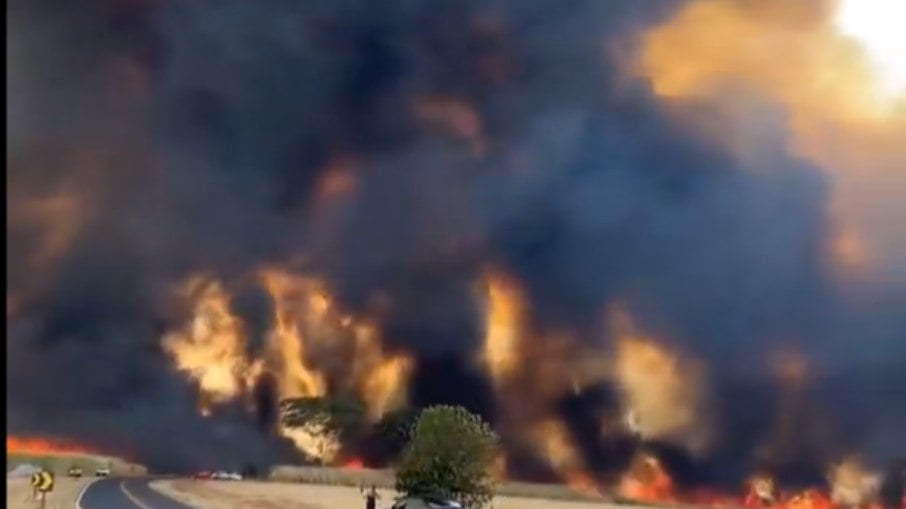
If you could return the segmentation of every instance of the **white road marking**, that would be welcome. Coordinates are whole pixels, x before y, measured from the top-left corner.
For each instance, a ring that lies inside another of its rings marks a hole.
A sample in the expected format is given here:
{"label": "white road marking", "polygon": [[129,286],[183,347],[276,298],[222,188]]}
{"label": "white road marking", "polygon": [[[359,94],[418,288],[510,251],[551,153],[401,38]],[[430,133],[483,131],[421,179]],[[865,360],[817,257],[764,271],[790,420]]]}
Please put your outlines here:
{"label": "white road marking", "polygon": [[88,482],[82,489],[76,499],[75,504],[75,509],[83,509],[81,502],[83,497],[87,490],[93,483],[97,482],[96,479]]}
{"label": "white road marking", "polygon": [[124,493],[129,500],[138,506],[142,509],[155,509],[140,500],[125,487],[125,481],[120,481],[119,486],[120,490]]}

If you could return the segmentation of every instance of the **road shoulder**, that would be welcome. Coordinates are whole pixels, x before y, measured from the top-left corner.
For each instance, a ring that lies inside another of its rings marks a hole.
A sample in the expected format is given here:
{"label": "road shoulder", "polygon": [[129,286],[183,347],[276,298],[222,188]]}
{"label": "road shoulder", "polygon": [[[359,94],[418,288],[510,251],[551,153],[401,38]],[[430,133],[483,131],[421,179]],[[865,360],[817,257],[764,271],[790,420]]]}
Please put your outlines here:
{"label": "road shoulder", "polygon": [[[88,478],[74,479],[57,477],[53,491],[49,492],[46,499],[46,509],[70,509],[77,507],[77,503],[87,487],[94,482],[95,478]],[[7,478],[7,494],[6,507],[12,509],[33,509],[39,506],[34,498],[29,479],[11,479]]]}

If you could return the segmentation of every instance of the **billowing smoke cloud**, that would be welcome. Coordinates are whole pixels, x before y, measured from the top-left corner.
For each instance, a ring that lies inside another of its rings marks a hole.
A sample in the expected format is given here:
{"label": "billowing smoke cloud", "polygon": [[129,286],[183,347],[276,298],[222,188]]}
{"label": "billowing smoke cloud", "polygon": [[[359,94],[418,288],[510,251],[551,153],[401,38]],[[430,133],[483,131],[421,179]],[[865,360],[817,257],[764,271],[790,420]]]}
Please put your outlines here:
{"label": "billowing smoke cloud", "polygon": [[[799,456],[839,454],[830,445],[870,447],[887,455],[906,454],[901,400],[906,328],[896,305],[903,295],[841,298],[827,258],[831,177],[790,150],[782,104],[756,93],[744,103],[758,105],[741,151],[712,134],[738,128],[740,114],[709,102],[667,100],[625,69],[639,35],[683,6],[681,1],[622,1],[262,2],[197,0],[160,2],[96,1],[76,9],[53,1],[9,4],[8,133],[8,426],[12,433],[48,432],[135,450],[144,459],[168,466],[277,459],[282,446],[239,409],[208,420],[196,415],[193,390],[168,359],[160,339],[189,313],[167,296],[190,274],[211,274],[237,289],[233,305],[253,332],[267,329],[273,309],[243,283],[264,265],[289,265],[324,278],[346,310],[378,316],[386,348],[410,353],[426,363],[453,358],[448,381],[417,369],[411,387],[417,403],[456,398],[493,417],[490,399],[435,387],[471,379],[463,365],[479,348],[484,333],[473,284],[489,266],[502,268],[525,286],[532,329],[564,331],[606,352],[605,307],[626,304],[643,328],[704,362],[715,394],[715,456],[741,470],[750,467],[755,446],[812,435],[813,415],[771,437],[780,417],[817,404],[839,430]],[[772,353],[790,347],[819,363],[807,388],[792,387],[772,374]],[[848,361],[853,348],[867,350],[864,360],[893,359],[889,372]]]}

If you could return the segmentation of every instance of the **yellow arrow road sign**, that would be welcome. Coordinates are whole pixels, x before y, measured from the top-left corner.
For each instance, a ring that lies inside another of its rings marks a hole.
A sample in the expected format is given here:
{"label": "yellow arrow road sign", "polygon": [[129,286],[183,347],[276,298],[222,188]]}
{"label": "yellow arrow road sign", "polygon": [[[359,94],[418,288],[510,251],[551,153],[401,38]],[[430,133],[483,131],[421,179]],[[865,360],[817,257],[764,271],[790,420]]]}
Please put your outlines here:
{"label": "yellow arrow road sign", "polygon": [[42,492],[47,492],[52,490],[54,482],[54,478],[53,474],[47,471],[42,471],[31,476],[31,483],[33,487]]}

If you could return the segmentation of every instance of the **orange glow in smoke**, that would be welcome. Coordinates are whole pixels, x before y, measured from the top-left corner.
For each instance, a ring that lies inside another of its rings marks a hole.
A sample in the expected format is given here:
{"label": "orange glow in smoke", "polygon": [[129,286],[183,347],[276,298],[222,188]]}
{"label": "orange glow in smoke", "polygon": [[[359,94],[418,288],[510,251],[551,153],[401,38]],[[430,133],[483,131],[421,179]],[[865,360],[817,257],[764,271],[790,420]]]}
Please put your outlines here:
{"label": "orange glow in smoke", "polygon": [[[900,0],[758,0],[748,1],[696,0],[685,3],[670,20],[644,33],[635,72],[650,80],[653,91],[666,102],[687,101],[717,105],[733,126],[722,129],[715,135],[742,154],[758,153],[752,142],[763,138],[772,122],[788,131],[790,151],[819,165],[833,181],[829,217],[843,229],[827,248],[841,276],[857,281],[876,276],[878,270],[896,271],[906,238],[896,219],[903,215],[901,197],[906,186],[906,90],[891,94],[890,73],[903,76],[906,68],[901,36],[895,11],[906,5]],[[769,113],[764,104],[778,105],[784,114]]]}
{"label": "orange glow in smoke", "polygon": [[349,470],[360,470],[364,468],[364,462],[359,458],[353,457],[343,463],[342,468]]}

